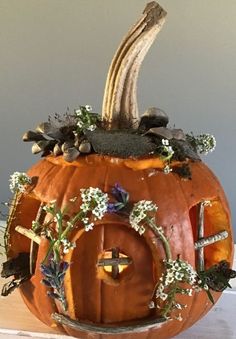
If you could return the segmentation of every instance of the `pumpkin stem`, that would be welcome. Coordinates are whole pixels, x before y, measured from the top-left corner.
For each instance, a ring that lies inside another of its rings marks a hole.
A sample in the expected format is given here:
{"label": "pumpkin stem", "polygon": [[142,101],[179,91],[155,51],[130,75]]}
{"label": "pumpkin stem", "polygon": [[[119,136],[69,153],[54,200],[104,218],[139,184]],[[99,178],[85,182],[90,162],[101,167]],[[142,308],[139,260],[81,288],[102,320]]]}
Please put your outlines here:
{"label": "pumpkin stem", "polygon": [[137,127],[139,118],[137,100],[136,94],[138,73],[144,58],[155,38],[161,29],[165,21],[166,12],[162,9],[160,5],[154,1],[147,4],[142,16],[139,21],[135,24],[124,38],[115,54],[111,63],[106,82],[103,102],[102,115],[102,119],[110,129],[117,128],[124,128]]}

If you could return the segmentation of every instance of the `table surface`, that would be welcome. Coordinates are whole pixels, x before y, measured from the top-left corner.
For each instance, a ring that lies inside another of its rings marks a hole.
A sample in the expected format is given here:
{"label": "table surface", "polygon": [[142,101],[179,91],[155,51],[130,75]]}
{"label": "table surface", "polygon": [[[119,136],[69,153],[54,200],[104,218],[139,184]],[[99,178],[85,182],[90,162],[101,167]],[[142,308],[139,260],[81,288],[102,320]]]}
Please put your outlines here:
{"label": "table surface", "polygon": [[[7,297],[1,297],[0,304],[0,339],[29,339],[30,337],[37,338],[64,339],[73,338],[58,334],[52,329],[42,323],[31,314],[23,302],[17,290],[15,291]],[[207,338],[222,339],[227,339],[236,338],[236,323],[235,319],[236,313],[236,278],[232,282],[232,290],[226,290],[220,299],[208,314],[196,324],[186,331],[175,337],[177,339],[203,339]],[[0,290],[4,281],[6,280],[0,279]],[[0,256],[0,263],[4,260],[3,256]]]}

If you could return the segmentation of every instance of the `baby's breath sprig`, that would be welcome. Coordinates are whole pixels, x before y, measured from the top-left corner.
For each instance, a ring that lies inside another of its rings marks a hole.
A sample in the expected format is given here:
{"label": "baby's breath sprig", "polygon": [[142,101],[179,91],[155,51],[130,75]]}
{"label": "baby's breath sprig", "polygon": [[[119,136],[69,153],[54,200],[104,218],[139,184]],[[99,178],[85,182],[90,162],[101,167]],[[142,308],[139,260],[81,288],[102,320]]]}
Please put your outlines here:
{"label": "baby's breath sprig", "polygon": [[96,129],[98,121],[100,121],[99,115],[95,113],[92,113],[92,107],[89,105],[85,105],[87,106],[80,106],[80,108],[75,110],[74,112],[77,125],[76,132],[79,135],[87,130],[89,131],[93,131]]}
{"label": "baby's breath sprig", "polygon": [[152,218],[153,218],[154,213],[157,211],[158,207],[151,201],[146,200],[142,200],[134,204],[133,208],[129,216],[129,221],[132,228],[134,228],[141,236],[145,231],[146,229],[144,225],[147,222]]}
{"label": "baby's breath sprig", "polygon": [[169,140],[167,139],[162,139],[162,143],[158,148],[157,150],[160,157],[163,161],[164,161],[165,165],[163,169],[163,172],[166,174],[168,174],[173,171],[172,170],[171,165],[170,167],[171,160],[174,154],[174,151],[172,147],[169,143]]}
{"label": "baby's breath sprig", "polygon": [[171,145],[170,147],[169,140],[167,139],[162,139],[162,145],[160,146],[159,147],[160,154],[161,158],[165,161],[170,161],[174,154],[174,150],[173,149]]}
{"label": "baby's breath sprig", "polygon": [[[166,318],[169,318],[173,310],[177,309],[180,310],[186,307],[186,305],[180,304],[176,299],[176,294],[183,294],[191,296],[193,291],[198,285],[198,275],[197,273],[190,264],[179,258],[175,260],[170,259],[168,260],[164,260],[165,270],[159,280],[159,283],[156,289],[155,294],[156,300],[161,302],[165,302],[161,310],[161,315]],[[187,288],[183,287],[183,283],[189,284],[192,288]],[[181,315],[180,313],[176,319],[181,320]]]}
{"label": "baby's breath sprig", "polygon": [[186,134],[186,138],[187,140],[196,151],[201,154],[205,154],[205,155],[215,150],[216,144],[216,140],[214,136],[210,134],[202,134],[195,136],[192,134],[190,134],[192,135]]}
{"label": "baby's breath sprig", "polygon": [[[81,219],[85,227],[85,231],[87,231],[92,230],[94,225],[94,221],[99,220],[101,220],[107,211],[108,207],[108,194],[103,192],[98,188],[89,187],[89,188],[80,190],[81,194],[82,203],[80,207],[81,211],[83,212],[83,216]],[[93,216],[90,219],[89,216]]]}
{"label": "baby's breath sprig", "polygon": [[10,181],[9,187],[12,193],[24,193],[26,190],[27,185],[31,185],[32,184],[32,180],[26,173],[22,172],[15,172],[10,176],[9,183]]}
{"label": "baby's breath sprig", "polygon": [[[82,216],[81,210],[74,216],[68,220],[66,219],[67,206],[62,210],[58,208],[55,200],[42,207],[51,217],[49,221],[45,225],[41,225],[37,222],[32,222],[32,229],[42,229],[50,239],[50,243],[48,251],[41,265],[41,270],[44,277],[42,283],[47,286],[53,288],[53,292],[49,291],[48,293],[49,297],[56,299],[61,302],[62,305],[65,311],[67,306],[64,289],[64,278],[69,265],[68,263],[63,260],[63,256],[68,253],[71,249],[75,248],[76,244],[69,241],[68,236],[70,232],[75,226],[76,223]],[[71,204],[77,200],[74,198],[70,200]]]}

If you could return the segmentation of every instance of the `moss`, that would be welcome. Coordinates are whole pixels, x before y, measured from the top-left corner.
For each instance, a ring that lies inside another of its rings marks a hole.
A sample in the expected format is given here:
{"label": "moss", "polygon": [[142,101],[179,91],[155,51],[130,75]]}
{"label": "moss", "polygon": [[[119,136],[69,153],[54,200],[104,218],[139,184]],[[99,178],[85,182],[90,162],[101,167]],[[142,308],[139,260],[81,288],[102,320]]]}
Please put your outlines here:
{"label": "moss", "polygon": [[122,158],[133,157],[139,157],[148,155],[154,153],[156,146],[150,139],[150,138],[133,132],[132,130],[113,130],[111,131],[99,130],[98,129],[94,131],[85,133],[87,138],[91,144],[95,152],[101,154],[122,157]]}

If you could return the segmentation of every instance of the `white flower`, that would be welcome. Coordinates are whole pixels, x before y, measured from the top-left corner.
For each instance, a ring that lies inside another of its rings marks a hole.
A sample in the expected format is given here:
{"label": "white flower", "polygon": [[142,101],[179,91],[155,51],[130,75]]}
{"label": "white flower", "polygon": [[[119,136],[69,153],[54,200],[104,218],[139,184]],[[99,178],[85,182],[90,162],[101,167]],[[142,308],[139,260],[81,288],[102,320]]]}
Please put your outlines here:
{"label": "white flower", "polygon": [[69,201],[73,203],[73,201],[74,203],[77,199],[76,195],[75,197],[69,199]]}
{"label": "white flower", "polygon": [[195,292],[199,292],[203,290],[202,289],[200,286],[194,285],[193,288]]}
{"label": "white flower", "polygon": [[92,106],[88,105],[86,105],[85,108],[88,112],[92,111]]}
{"label": "white flower", "polygon": [[90,209],[90,204],[88,203],[83,203],[82,205],[81,203],[80,209],[85,213],[89,211]]}
{"label": "white flower", "polygon": [[163,168],[163,172],[166,174],[170,174],[168,173],[172,172],[172,168],[168,165],[167,165]]}
{"label": "white flower", "polygon": [[169,140],[167,139],[162,139],[162,145],[167,146],[169,145]]}
{"label": "white flower", "polygon": [[37,231],[40,226],[39,222],[38,222],[35,220],[33,220],[32,223],[32,229],[33,231]]}
{"label": "white flower", "polygon": [[184,273],[178,272],[176,272],[175,275],[175,279],[181,281],[184,277]]}
{"label": "white flower", "polygon": [[75,113],[77,116],[81,116],[82,114],[82,113],[81,109],[77,109],[76,108]]}
{"label": "white flower", "polygon": [[156,308],[155,307],[155,303],[152,301],[151,301],[148,306],[149,308],[150,309]]}
{"label": "white flower", "polygon": [[174,280],[175,277],[174,274],[167,274],[165,281],[165,285],[167,286],[171,284]]}
{"label": "white flower", "polygon": [[80,209],[84,212],[85,216],[82,218],[82,222],[84,223],[86,231],[93,229],[94,223],[89,223],[89,218],[86,216],[89,211],[93,216],[95,221],[97,220],[101,220],[107,211],[108,203],[108,194],[103,192],[98,188],[89,187],[89,188],[80,190],[81,194],[82,203]]}
{"label": "white flower", "polygon": [[95,125],[91,125],[87,127],[87,130],[92,131],[94,131],[95,130],[97,126]]}
{"label": "white flower", "polygon": [[71,243],[68,239],[64,238],[60,240],[60,241],[63,246],[63,253],[65,254],[67,253],[72,249],[76,247],[76,244],[75,243]]}
{"label": "white flower", "polygon": [[192,289],[187,289],[185,290],[187,295],[190,296],[192,296]]}
{"label": "white flower", "polygon": [[179,315],[175,317],[176,320],[181,321],[184,319],[182,317],[180,313]]}
{"label": "white flower", "polygon": [[178,303],[176,303],[175,306],[175,308],[179,309],[183,309],[183,305],[182,305]]}
{"label": "white flower", "polygon": [[161,299],[164,301],[167,299],[168,295],[167,293],[161,293],[159,297]]}
{"label": "white flower", "polygon": [[84,124],[83,125],[83,121],[79,120],[78,119],[77,126],[80,128],[82,128]]}
{"label": "white flower", "polygon": [[91,223],[90,223],[86,225],[85,226],[85,230],[86,232],[92,230],[93,230],[94,224],[92,221]]}
{"label": "white flower", "polygon": [[22,193],[26,191],[26,186],[31,184],[32,182],[32,180],[26,173],[22,172],[14,172],[10,177],[9,182],[10,182],[9,186],[12,193],[22,192],[20,193]]}

